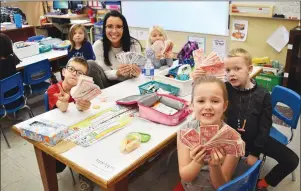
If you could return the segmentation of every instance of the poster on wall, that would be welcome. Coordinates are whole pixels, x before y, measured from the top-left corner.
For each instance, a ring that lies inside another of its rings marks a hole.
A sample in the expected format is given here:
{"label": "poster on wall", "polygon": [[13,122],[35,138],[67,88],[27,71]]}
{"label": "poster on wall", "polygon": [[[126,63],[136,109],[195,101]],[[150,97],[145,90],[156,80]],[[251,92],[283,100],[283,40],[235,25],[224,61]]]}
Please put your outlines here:
{"label": "poster on wall", "polygon": [[222,39],[213,39],[212,44],[213,42],[212,47],[212,51],[217,53],[218,56],[223,60],[227,53],[226,46],[226,40]]}
{"label": "poster on wall", "polygon": [[248,30],[248,21],[244,20],[235,20],[234,19],[233,24],[231,35],[231,40],[240,41],[244,42],[245,41],[246,41]]}
{"label": "poster on wall", "polygon": [[289,32],[282,24],[278,29],[273,32],[268,38],[266,42],[277,51],[280,52],[286,45],[289,41]]}
{"label": "poster on wall", "polygon": [[203,49],[205,54],[206,51],[205,48],[205,38],[203,37],[197,37],[189,36],[188,39],[188,41],[194,41],[198,43],[198,47]]}

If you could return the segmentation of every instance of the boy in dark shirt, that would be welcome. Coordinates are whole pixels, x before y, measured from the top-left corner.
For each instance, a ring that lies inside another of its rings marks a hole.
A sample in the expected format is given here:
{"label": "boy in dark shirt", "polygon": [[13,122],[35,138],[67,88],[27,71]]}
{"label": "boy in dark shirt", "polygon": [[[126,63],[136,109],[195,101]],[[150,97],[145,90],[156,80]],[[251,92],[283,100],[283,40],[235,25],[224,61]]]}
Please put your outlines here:
{"label": "boy in dark shirt", "polygon": [[236,129],[241,135],[246,144],[246,152],[247,158],[246,162],[250,165],[253,165],[258,159],[260,152],[276,160],[279,163],[264,177],[266,178],[260,180],[257,185],[257,190],[266,191],[268,186],[276,187],[280,181],[297,168],[299,162],[299,158],[291,149],[269,136],[271,125],[272,127],[272,110],[270,93],[265,89],[256,84],[255,80],[250,80],[249,75],[252,71],[253,68],[251,55],[244,49],[233,49],[224,60],[227,77],[226,85],[228,90],[229,102],[227,113],[227,124]]}

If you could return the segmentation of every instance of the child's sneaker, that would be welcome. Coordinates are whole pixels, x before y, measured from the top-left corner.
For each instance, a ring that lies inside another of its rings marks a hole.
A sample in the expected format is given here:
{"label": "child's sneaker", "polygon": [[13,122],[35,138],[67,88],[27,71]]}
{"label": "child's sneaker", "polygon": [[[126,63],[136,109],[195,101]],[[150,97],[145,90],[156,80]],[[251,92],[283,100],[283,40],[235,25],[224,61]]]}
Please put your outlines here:
{"label": "child's sneaker", "polygon": [[79,175],[80,191],[92,191],[93,189],[93,182],[84,176],[80,174]]}
{"label": "child's sneaker", "polygon": [[269,190],[265,187],[257,187],[256,191],[267,191]]}

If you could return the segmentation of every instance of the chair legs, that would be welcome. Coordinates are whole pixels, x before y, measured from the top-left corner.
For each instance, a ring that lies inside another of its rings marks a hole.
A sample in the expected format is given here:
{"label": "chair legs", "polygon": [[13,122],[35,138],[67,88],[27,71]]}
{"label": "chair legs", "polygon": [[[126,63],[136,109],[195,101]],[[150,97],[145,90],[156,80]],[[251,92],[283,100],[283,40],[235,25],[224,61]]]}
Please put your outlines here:
{"label": "chair legs", "polygon": [[295,172],[294,170],[291,174],[292,174],[292,181],[296,181],[296,177]]}
{"label": "chair legs", "polygon": [[35,116],[34,115],[31,109],[28,105],[24,105],[24,109],[25,107],[27,109],[29,114],[31,118]]}
{"label": "chair legs", "polygon": [[72,170],[69,166],[70,173],[72,177],[73,181],[73,185],[77,184],[76,183],[74,175]]}
{"label": "chair legs", "polygon": [[8,148],[12,148],[11,147],[4,132],[0,124],[0,130],[3,135],[4,138],[8,147]]}

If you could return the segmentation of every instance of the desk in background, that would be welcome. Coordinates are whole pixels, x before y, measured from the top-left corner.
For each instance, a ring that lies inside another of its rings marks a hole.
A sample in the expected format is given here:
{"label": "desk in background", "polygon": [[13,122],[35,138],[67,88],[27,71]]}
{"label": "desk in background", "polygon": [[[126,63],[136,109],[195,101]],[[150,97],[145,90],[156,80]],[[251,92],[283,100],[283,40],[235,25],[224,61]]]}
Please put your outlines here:
{"label": "desk in background", "polygon": [[45,59],[49,59],[49,61],[53,61],[58,60],[62,58],[66,58],[68,54],[67,50],[51,50],[51,51],[35,55],[30,57],[24,58],[20,61],[22,62],[17,65],[17,70],[21,70],[26,66],[37,62]]}
{"label": "desk in background", "polygon": [[36,34],[35,27],[30,25],[23,25],[22,28],[11,29],[2,31],[0,32],[3,33],[10,37],[10,38],[13,42],[24,41],[28,40],[29,37],[36,36]]}
{"label": "desk in background", "polygon": [[49,14],[47,15],[46,13],[45,17],[47,17],[50,22],[63,34],[62,37],[61,39],[65,39],[63,36],[64,35],[68,34],[70,26],[70,20],[88,20],[88,15],[86,14],[82,14],[78,15],[74,14],[69,14],[61,15]]}

